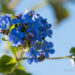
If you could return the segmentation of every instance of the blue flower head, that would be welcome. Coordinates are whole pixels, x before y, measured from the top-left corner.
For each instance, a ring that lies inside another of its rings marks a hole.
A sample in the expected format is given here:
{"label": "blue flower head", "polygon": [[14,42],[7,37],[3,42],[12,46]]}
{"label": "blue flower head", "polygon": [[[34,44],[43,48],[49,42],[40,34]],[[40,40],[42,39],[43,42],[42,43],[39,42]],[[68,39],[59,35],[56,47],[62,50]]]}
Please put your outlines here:
{"label": "blue flower head", "polygon": [[[49,58],[49,54],[54,54],[55,50],[53,48],[53,43],[51,42],[49,42],[45,40],[47,36],[48,37],[51,38],[53,33],[51,27],[52,25],[47,22],[47,19],[45,19],[41,16],[38,14],[37,14],[32,10],[30,11],[25,12],[27,13],[23,12],[25,13],[20,13],[15,15],[15,19],[14,17],[12,20],[10,15],[0,16],[0,27],[1,31],[7,30],[5,31],[8,32],[8,40],[10,43],[10,45],[17,47],[19,47],[19,45],[23,47],[23,48],[27,48],[30,49],[26,52],[26,56],[28,57],[28,62],[30,65],[33,61],[37,63],[37,62],[41,62],[39,61],[46,59],[44,58]],[[25,43],[26,45],[28,47],[25,47]],[[40,59],[43,58],[45,59]]]}

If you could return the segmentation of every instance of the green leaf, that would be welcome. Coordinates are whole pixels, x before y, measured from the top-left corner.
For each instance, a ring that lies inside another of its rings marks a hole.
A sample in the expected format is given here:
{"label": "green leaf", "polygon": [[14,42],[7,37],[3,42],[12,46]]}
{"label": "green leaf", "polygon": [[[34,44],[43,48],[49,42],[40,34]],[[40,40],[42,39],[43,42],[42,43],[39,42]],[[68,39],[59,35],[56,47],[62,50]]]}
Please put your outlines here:
{"label": "green leaf", "polygon": [[64,19],[68,17],[69,15],[68,10],[64,7],[63,3],[58,2],[54,2],[50,1],[52,2],[49,1],[49,3],[53,8],[55,12],[56,17],[58,21],[59,22]]}
{"label": "green leaf", "polygon": [[9,49],[14,56],[16,57],[18,51],[18,47],[9,46]]}
{"label": "green leaf", "polygon": [[1,57],[0,60],[0,72],[2,73],[6,73],[11,72],[14,68],[17,62],[16,59],[13,58],[9,56],[5,55]]}
{"label": "green leaf", "polygon": [[31,75],[31,74],[26,72],[24,68],[20,65],[18,65],[14,70],[12,73],[8,73],[7,75]]}
{"label": "green leaf", "polygon": [[73,55],[75,55],[75,47],[73,47],[70,49],[70,53]]}

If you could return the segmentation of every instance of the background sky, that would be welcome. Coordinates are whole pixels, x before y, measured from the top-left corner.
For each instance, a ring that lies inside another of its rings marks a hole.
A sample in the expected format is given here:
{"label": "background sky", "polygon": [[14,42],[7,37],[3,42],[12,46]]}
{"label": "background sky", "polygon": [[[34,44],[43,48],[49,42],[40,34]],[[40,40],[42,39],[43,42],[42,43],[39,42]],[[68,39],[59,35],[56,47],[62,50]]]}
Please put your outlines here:
{"label": "background sky", "polygon": [[[46,38],[48,39],[46,40],[52,41],[54,44],[54,48],[56,51],[56,53],[50,56],[53,57],[61,56],[65,56],[69,55],[69,51],[71,47],[75,47],[75,4],[73,3],[65,3],[65,7],[68,9],[70,16],[66,19],[63,20],[59,25],[55,27],[54,25],[53,28],[52,27],[54,33],[53,36],[53,38],[51,39]],[[30,65],[25,61],[23,61],[23,64],[27,71],[32,73],[34,75],[60,75],[58,74],[65,75],[75,75],[75,67],[72,67],[70,60],[71,59],[62,59],[60,60],[46,60],[42,62],[35,64],[37,63],[34,63]],[[55,16],[54,18],[55,15],[53,10],[52,7],[46,6],[44,6],[44,7],[37,10],[36,13],[38,13],[45,18],[47,18],[49,23],[53,24],[53,26],[56,20]],[[20,12],[25,10],[36,4],[37,2],[41,2],[43,0],[21,0],[21,1],[14,10],[16,11],[14,12]]]}

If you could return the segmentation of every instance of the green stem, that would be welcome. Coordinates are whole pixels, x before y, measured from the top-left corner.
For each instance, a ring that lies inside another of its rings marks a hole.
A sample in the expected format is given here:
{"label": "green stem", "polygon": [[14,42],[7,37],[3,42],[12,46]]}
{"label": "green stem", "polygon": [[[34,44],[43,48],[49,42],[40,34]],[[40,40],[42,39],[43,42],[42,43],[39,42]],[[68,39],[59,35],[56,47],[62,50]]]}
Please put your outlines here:
{"label": "green stem", "polygon": [[[45,58],[46,59],[65,59],[72,58],[72,56],[63,56],[61,57],[57,57]],[[20,60],[25,60],[29,58],[24,57]]]}
{"label": "green stem", "polygon": [[72,56],[61,56],[63,57],[58,57],[46,58],[47,59],[63,59],[72,58]]}

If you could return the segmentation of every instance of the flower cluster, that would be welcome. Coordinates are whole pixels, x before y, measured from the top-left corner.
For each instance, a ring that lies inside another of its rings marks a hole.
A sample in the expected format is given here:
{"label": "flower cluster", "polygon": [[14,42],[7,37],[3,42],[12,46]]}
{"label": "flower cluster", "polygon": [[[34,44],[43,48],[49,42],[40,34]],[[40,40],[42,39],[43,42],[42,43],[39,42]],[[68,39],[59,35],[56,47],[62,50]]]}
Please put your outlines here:
{"label": "flower cluster", "polygon": [[45,38],[47,37],[51,38],[53,33],[51,29],[51,24],[48,24],[47,20],[42,17],[38,14],[37,14],[32,10],[30,11],[29,11],[25,13],[23,13],[15,14],[15,18],[13,18],[12,20],[11,15],[0,16],[0,32],[4,34],[8,35],[8,41],[11,43],[9,44],[16,47],[23,46],[25,49],[26,47],[24,46],[26,46],[30,49],[26,52],[25,53],[28,58],[28,63],[29,63],[31,64],[34,60],[34,62],[38,62],[42,61],[46,58],[49,58],[49,54],[53,54],[55,51],[53,48],[53,43],[51,42],[46,41]]}
{"label": "flower cluster", "polygon": [[11,16],[10,15],[6,15],[4,16],[0,16],[0,30],[4,30],[8,28],[10,21]]}

